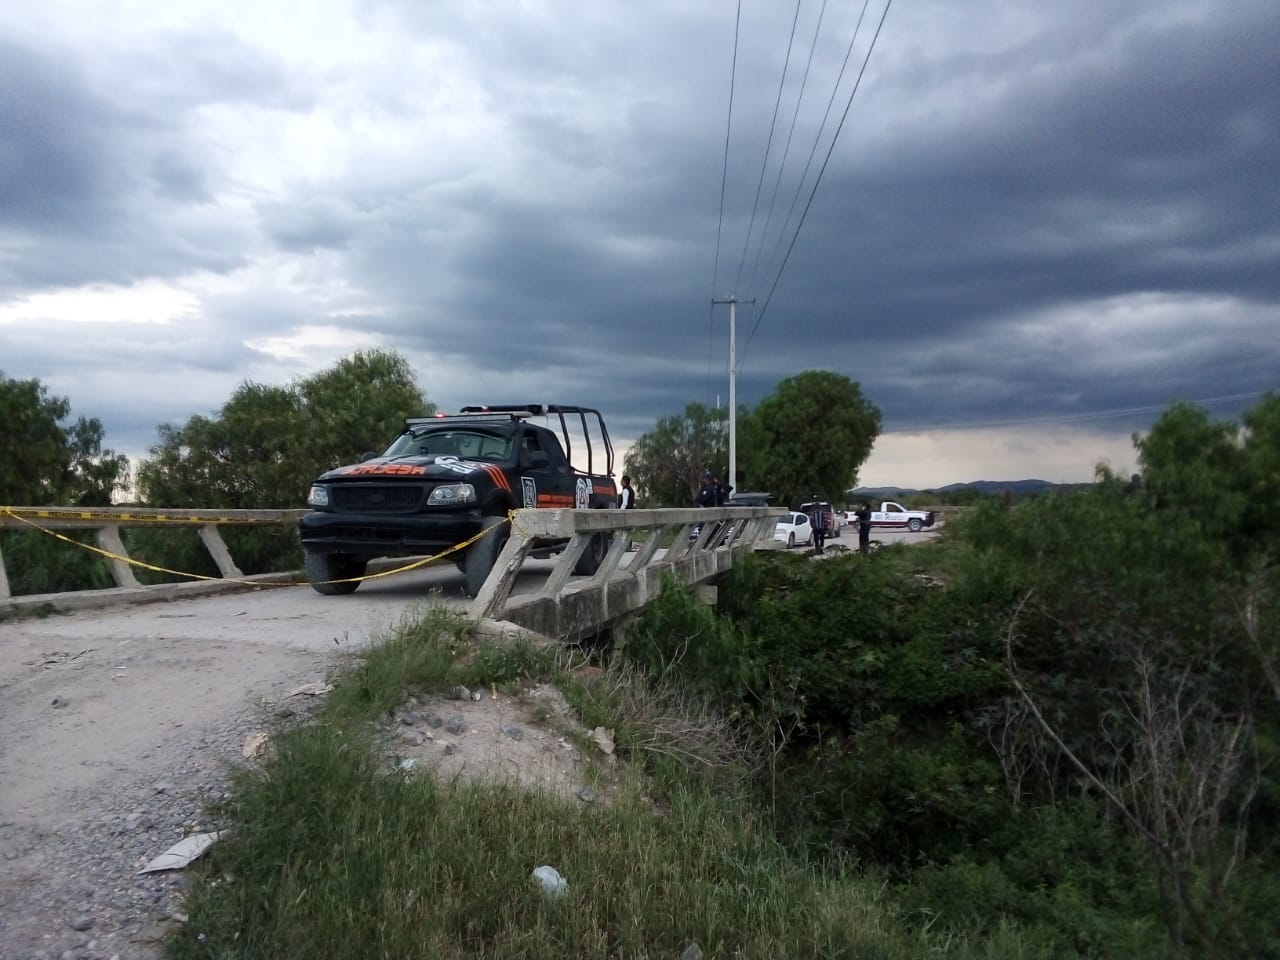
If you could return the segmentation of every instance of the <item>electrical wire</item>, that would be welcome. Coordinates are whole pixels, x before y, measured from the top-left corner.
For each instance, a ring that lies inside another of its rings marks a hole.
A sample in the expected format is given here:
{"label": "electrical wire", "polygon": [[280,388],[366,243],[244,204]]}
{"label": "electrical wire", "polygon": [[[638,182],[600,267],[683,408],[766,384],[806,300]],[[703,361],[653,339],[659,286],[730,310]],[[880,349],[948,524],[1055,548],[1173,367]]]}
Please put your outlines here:
{"label": "electrical wire", "polygon": [[800,10],[800,0],[797,0],[775,102],[751,213],[747,232],[733,288],[734,296],[738,291],[750,246],[764,181],[772,146],[773,138],[790,61]]}
{"label": "electrical wire", "polygon": [[748,285],[750,291],[754,296],[756,279],[759,274],[760,259],[772,219],[785,167],[789,158],[789,153],[805,92],[826,8],[826,0],[823,0],[816,23],[808,57],[802,78],[786,141],[771,194],[768,212],[764,227],[760,233],[756,252]]}
{"label": "electrical wire", "polygon": [[736,83],[736,64],[738,52],[741,11],[741,0],[738,0],[735,25],[728,107],[722,171],[722,181],[720,195],[720,204],[713,269],[712,298],[714,299],[718,283],[718,269],[723,228],[727,182],[727,174],[732,124],[734,94]]}
{"label": "electrical wire", "polygon": [[767,310],[791,256],[805,219],[810,208],[848,115],[892,3],[892,0],[887,0],[885,7],[864,59],[842,115],[812,189],[778,273],[757,319],[754,327],[743,348],[744,353],[749,346]]}
{"label": "electrical wire", "polygon": [[711,293],[711,304],[708,315],[708,351],[707,384],[709,389],[711,383],[714,304],[718,282],[718,270],[722,237],[727,183],[727,172],[732,124],[734,93],[736,82],[736,66],[739,42],[741,11],[741,0],[738,0],[736,13],[726,127],[720,196],[720,202],[713,269],[713,279]]}
{"label": "electrical wire", "polygon": [[802,172],[797,182],[787,214],[766,264],[764,275],[773,273],[773,266],[792,220],[804,186],[811,168],[851,57],[861,30],[869,0],[864,0],[860,14],[835,81],[820,123],[812,144]]}

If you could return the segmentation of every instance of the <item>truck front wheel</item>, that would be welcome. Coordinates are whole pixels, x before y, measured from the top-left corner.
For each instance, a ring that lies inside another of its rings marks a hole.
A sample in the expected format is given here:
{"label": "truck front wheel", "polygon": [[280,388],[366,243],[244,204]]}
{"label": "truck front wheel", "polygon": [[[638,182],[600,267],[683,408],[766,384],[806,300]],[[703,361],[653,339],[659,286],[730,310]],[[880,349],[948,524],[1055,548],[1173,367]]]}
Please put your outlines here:
{"label": "truck front wheel", "polygon": [[923,528],[923,524],[921,520],[917,518],[911,518],[908,522],[908,528],[910,532],[918,532]]}
{"label": "truck front wheel", "polygon": [[494,516],[484,518],[482,527],[484,535],[467,549],[464,565],[466,590],[468,597],[474,598],[478,595],[495,563],[498,556],[509,537],[509,527],[506,516]]}
{"label": "truck front wheel", "polygon": [[603,562],[608,551],[611,539],[609,534],[599,533],[591,536],[585,549],[576,562],[574,570],[575,574],[581,576],[593,576]]}
{"label": "truck front wheel", "polygon": [[332,553],[319,553],[307,551],[304,555],[304,566],[308,579],[314,590],[323,595],[345,595],[353,593],[359,586],[360,581],[349,579],[363,576],[367,568],[367,561]]}

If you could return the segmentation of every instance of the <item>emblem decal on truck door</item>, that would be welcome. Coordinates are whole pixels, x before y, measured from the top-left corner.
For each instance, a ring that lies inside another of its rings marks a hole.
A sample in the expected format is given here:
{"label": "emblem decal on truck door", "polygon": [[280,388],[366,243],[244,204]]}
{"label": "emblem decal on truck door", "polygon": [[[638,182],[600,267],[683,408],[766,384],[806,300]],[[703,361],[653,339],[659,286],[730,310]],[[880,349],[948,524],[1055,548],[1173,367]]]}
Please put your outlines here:
{"label": "emblem decal on truck door", "polygon": [[588,509],[590,502],[591,483],[585,478],[578,478],[576,482],[576,488],[575,507],[579,509]]}
{"label": "emblem decal on truck door", "polygon": [[522,477],[523,505],[526,508],[535,508],[537,505],[537,499],[535,478],[529,477]]}

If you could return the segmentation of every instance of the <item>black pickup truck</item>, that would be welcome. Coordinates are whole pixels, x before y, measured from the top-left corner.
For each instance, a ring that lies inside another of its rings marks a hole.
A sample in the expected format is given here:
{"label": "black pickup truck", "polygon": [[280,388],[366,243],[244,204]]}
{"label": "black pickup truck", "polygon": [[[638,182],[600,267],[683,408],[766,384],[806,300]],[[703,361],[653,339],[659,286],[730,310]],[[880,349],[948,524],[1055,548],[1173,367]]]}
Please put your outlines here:
{"label": "black pickup truck", "polygon": [[[462,408],[461,414],[406,418],[404,432],[380,455],[368,454],[361,462],[326,472],[311,487],[307,501],[312,510],[299,520],[307,576],[314,589],[323,594],[349,594],[358,587],[369,559],[438,554],[492,529],[473,544],[450,555],[464,574],[469,597],[478,594],[509,534],[508,510],[527,507],[602,508],[617,506],[617,492],[613,480],[613,450],[602,416],[594,409],[567,405],[529,404]],[[599,565],[609,544],[606,535],[596,535],[579,561],[575,572],[590,576]],[[535,542],[534,556],[548,556],[564,548],[565,541]],[[572,435],[584,441],[585,470],[573,467]],[[532,421],[535,417],[557,426],[558,431]]]}

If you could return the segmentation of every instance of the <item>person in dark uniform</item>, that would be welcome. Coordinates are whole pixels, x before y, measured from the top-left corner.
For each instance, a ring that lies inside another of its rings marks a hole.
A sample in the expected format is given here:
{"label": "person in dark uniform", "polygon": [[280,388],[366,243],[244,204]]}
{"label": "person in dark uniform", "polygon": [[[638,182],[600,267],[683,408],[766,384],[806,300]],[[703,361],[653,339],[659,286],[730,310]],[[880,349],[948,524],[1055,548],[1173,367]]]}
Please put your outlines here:
{"label": "person in dark uniform", "polygon": [[828,517],[826,509],[816,493],[811,498],[813,505],[809,514],[812,530],[813,539],[815,548],[815,553],[821,555],[824,551],[824,546],[828,528]]}
{"label": "person in dark uniform", "polygon": [[[702,476],[700,489],[694,504],[699,507],[718,507],[723,505],[725,500],[724,487],[711,470],[705,470]],[[695,539],[699,537],[702,531],[702,524],[698,524],[691,533],[691,538]]]}
{"label": "person in dark uniform", "polygon": [[859,551],[863,554],[869,554],[869,550],[871,526],[871,513],[869,504],[864,502],[859,509],[854,513],[858,523]]}
{"label": "person in dark uniform", "polygon": [[700,490],[696,500],[696,505],[700,507],[714,507],[722,505],[722,487],[711,470],[705,470],[702,476]]}
{"label": "person in dark uniform", "polygon": [[621,490],[619,496],[619,505],[620,509],[633,509],[635,506],[635,495],[629,475],[623,475],[621,478]]}

